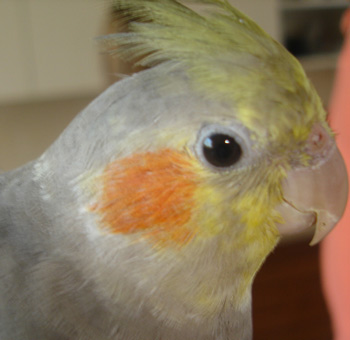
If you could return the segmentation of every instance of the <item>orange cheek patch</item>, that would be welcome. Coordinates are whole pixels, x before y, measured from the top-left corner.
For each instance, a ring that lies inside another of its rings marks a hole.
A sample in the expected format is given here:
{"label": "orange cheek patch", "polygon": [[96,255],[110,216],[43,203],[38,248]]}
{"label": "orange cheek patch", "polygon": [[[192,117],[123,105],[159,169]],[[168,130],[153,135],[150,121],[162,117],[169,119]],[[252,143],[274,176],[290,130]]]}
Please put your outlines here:
{"label": "orange cheek patch", "polygon": [[137,154],[116,161],[107,165],[102,176],[103,192],[98,203],[92,209],[100,214],[104,226],[114,233],[123,233],[128,234],[142,232],[143,236],[150,237],[156,242],[164,243],[170,240],[179,244],[186,244],[193,236],[193,226],[189,227],[188,223],[191,218],[192,210],[194,206],[193,197],[196,187],[196,178],[193,167],[188,156],[182,153],[167,148],[157,152]]}

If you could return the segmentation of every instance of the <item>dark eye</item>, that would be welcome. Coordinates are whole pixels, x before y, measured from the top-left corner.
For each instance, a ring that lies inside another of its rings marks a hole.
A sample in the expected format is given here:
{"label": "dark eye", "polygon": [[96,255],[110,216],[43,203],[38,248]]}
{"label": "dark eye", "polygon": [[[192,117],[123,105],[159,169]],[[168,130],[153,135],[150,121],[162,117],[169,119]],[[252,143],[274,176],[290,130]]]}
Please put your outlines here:
{"label": "dark eye", "polygon": [[229,167],[233,165],[239,161],[242,155],[242,148],[233,137],[225,134],[218,133],[214,133],[203,140],[203,144],[202,146],[203,150],[203,154],[207,161],[207,162],[216,167],[220,167],[221,168],[225,167]]}

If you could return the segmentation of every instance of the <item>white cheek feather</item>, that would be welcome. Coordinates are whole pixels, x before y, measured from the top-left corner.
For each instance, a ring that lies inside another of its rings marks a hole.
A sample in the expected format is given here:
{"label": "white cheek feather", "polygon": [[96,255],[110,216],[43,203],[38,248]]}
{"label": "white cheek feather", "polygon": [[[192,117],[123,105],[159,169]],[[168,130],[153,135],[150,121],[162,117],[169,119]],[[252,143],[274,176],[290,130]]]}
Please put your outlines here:
{"label": "white cheek feather", "polygon": [[46,159],[45,154],[44,154],[34,163],[33,172],[33,181],[36,182],[39,187],[39,191],[41,196],[44,201],[49,201],[52,197],[52,193],[51,195],[50,190],[46,185],[46,181],[49,180],[50,174],[51,173],[50,168],[50,164]]}

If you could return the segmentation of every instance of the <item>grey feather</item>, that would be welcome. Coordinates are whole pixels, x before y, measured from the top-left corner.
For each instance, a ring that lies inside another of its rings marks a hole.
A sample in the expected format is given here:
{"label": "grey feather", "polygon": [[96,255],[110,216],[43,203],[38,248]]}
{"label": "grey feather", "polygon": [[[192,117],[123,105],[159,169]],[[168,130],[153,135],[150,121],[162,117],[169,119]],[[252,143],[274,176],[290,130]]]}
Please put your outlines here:
{"label": "grey feather", "polygon": [[[190,141],[195,142],[198,130],[204,121],[226,122],[226,107],[221,104],[214,104],[189,90],[184,74],[174,72],[171,91],[165,91],[160,77],[155,79],[155,74],[162,74],[163,65],[152,71],[146,71],[115,84],[85,109],[72,123],[52,146],[38,159],[18,169],[0,175],[0,340],[161,340],[214,340],[247,340],[251,338],[250,298],[243,306],[235,306],[223,297],[214,315],[201,315],[192,307],[179,299],[180,293],[175,288],[185,284],[195,290],[197,283],[191,275],[198,270],[200,280],[211,280],[214,286],[217,280],[208,269],[218,270],[215,248],[203,249],[203,255],[196,259],[193,252],[181,255],[187,257],[186,264],[180,266],[181,260],[170,257],[158,257],[144,244],[129,244],[123,237],[116,235],[108,236],[95,230],[94,220],[84,208],[90,197],[76,188],[84,182],[85,175],[100,169],[108,162],[133,153],[157,148],[155,131],[163,130],[168,132],[170,144],[177,140],[180,131],[190,134]],[[224,112],[213,119],[212,112]]]}

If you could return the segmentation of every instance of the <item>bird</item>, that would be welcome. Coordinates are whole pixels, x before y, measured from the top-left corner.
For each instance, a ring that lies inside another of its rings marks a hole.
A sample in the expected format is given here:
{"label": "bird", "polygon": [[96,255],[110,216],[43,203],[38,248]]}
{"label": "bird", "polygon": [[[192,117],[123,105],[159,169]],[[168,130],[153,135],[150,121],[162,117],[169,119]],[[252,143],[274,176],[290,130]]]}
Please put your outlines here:
{"label": "bird", "polygon": [[0,174],[0,340],[252,340],[251,289],[254,277],[268,255],[283,236],[314,229],[312,244],[319,242],[335,225],[343,213],[347,195],[347,176],[343,160],[336,145],[321,101],[298,61],[255,23],[225,0],[196,0],[199,9],[177,0],[113,0],[113,6],[128,30],[99,38],[110,51],[145,68],[112,85],[81,112],[40,157],[14,170]]}

